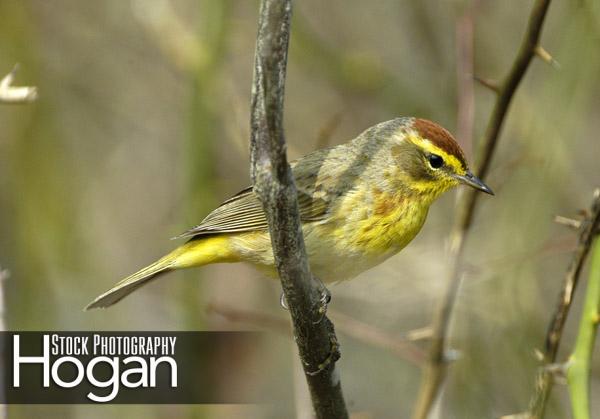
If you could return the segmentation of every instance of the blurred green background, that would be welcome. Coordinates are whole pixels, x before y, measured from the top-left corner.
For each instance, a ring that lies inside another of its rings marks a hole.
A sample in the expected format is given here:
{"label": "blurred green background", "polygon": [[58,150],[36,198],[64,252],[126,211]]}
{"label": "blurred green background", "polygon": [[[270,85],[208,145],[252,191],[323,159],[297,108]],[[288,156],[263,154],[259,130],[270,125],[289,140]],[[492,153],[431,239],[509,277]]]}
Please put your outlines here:
{"label": "blurred green background", "polygon": [[[212,207],[248,184],[249,104],[258,2],[247,0],[0,0],[0,74],[7,74],[16,62],[21,64],[16,84],[37,86],[41,97],[35,104],[0,107],[0,266],[11,271],[5,287],[7,329],[17,330],[266,330],[273,334],[272,345],[261,350],[272,365],[258,385],[281,401],[269,406],[9,406],[10,418],[85,418],[271,418],[306,417],[306,396],[292,340],[271,322],[288,316],[279,306],[279,284],[242,265],[218,265],[171,275],[146,287],[110,310],[82,312],[81,308],[116,281],[158,257],[176,245],[167,239],[198,223]],[[451,346],[461,354],[451,368],[444,395],[434,418],[491,418],[525,409],[538,365],[533,350],[540,347],[575,241],[575,233],[551,222],[554,214],[571,215],[588,206],[593,188],[600,185],[600,5],[597,1],[569,0],[552,3],[543,33],[543,44],[561,64],[558,69],[534,59],[514,102],[487,180],[497,196],[482,198],[468,245],[469,269],[459,295],[453,323]],[[324,145],[345,142],[373,124],[399,116],[429,117],[457,133],[466,150],[476,149],[495,97],[488,89],[471,84],[469,72],[494,80],[505,76],[518,48],[533,1],[393,0],[307,0],[295,2],[286,92],[286,135],[291,159]],[[450,193],[434,205],[422,233],[399,255],[354,281],[333,286],[332,318],[337,320],[343,355],[339,364],[347,404],[355,418],[409,418],[421,378],[418,366],[368,336],[373,329],[397,340],[428,324],[448,268],[445,254],[457,193]],[[566,387],[555,386],[546,418],[570,417]],[[573,344],[585,279],[568,322],[560,356],[564,360]],[[473,124],[456,122],[472,98],[475,104]],[[474,63],[457,59],[468,44],[471,23]],[[600,359],[595,357],[592,395],[600,391]],[[600,418],[600,398],[594,398],[594,417]],[[425,350],[426,341],[414,344]]]}

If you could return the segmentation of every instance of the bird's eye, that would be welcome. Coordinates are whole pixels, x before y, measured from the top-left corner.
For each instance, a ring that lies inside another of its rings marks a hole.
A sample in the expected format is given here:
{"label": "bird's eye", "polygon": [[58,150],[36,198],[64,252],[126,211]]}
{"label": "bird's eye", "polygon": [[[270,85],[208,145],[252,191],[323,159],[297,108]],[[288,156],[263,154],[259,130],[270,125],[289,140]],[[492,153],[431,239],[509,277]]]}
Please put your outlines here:
{"label": "bird's eye", "polygon": [[443,166],[444,162],[443,158],[441,156],[434,154],[430,154],[428,157],[428,161],[430,165],[432,168],[437,169]]}

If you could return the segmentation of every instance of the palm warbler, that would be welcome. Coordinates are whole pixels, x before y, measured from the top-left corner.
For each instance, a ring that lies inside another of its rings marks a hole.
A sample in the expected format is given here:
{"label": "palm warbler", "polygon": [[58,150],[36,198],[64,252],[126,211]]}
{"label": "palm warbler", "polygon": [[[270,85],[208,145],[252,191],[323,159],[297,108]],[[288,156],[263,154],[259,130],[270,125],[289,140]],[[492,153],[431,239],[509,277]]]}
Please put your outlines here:
{"label": "palm warbler", "polygon": [[[350,278],[379,264],[405,247],[419,232],[426,218],[430,204],[445,191],[461,183],[493,195],[491,189],[469,171],[463,152],[450,133],[435,123],[419,118],[399,118],[372,126],[356,138],[344,144],[316,151],[291,163],[298,193],[298,200],[305,243],[312,273],[324,282],[338,281]],[[261,204],[251,188],[247,188],[226,201],[211,213],[198,225],[180,236],[190,238],[187,242],[162,258],[121,281],[88,305],[86,309],[107,307],[117,302],[147,282],[168,271],[223,262],[247,262],[274,272],[274,258],[267,225]]]}

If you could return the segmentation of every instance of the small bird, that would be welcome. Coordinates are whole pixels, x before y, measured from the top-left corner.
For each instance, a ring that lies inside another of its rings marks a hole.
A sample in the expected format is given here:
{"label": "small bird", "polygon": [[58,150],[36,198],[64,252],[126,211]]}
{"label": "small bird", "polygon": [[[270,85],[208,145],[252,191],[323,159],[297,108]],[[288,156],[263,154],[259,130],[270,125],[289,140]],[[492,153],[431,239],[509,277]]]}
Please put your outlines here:
{"label": "small bird", "polygon": [[[349,279],[381,263],[404,248],[417,235],[424,223],[430,206],[442,193],[459,184],[465,184],[492,195],[493,191],[470,171],[461,148],[449,132],[434,122],[419,118],[401,117],[375,125],[347,143],[315,151],[291,163],[296,185],[302,228],[311,270],[316,277],[326,283]],[[179,236],[190,240],[165,256],[123,280],[90,303],[85,309],[104,308],[113,305],[143,285],[169,271],[224,262],[248,262],[272,274],[276,272],[268,227],[261,202],[250,186],[230,198],[209,214],[200,224]]]}

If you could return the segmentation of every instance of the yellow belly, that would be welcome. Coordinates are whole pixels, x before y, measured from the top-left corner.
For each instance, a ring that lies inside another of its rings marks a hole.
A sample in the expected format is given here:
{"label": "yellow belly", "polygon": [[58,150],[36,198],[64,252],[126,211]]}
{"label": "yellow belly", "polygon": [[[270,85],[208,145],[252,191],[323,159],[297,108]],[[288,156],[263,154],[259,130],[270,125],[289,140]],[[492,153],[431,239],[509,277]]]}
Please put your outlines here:
{"label": "yellow belly", "polygon": [[[312,272],[324,282],[334,282],[349,279],[381,263],[404,248],[419,232],[426,218],[428,205],[407,206],[396,200],[386,200],[384,204],[371,206],[357,205],[353,200],[349,200],[327,220],[303,224],[304,238]],[[239,260],[249,262],[261,268],[273,273],[274,260],[268,232],[252,232],[230,236],[231,245]]]}

